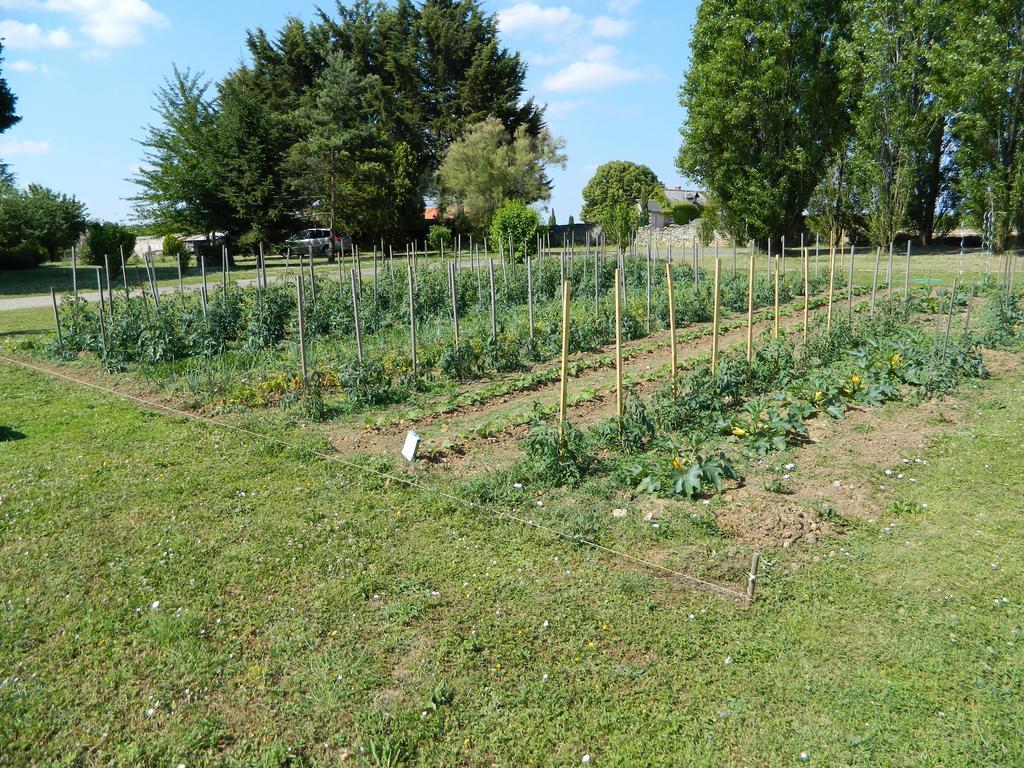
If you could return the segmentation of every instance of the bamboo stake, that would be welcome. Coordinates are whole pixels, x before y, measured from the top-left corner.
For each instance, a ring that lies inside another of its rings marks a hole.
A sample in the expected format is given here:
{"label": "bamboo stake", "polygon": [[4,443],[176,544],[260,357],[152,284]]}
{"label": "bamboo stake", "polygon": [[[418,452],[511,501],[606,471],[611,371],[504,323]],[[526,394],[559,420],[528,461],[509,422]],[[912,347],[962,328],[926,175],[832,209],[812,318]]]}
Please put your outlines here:
{"label": "bamboo stake", "polygon": [[101,339],[103,356],[106,357],[108,353],[108,341],[104,307],[101,271],[97,266],[96,271],[97,286],[100,294],[99,309],[99,324],[101,332]]}
{"label": "bamboo stake", "polygon": [[852,324],[853,314],[853,293],[854,275],[855,247],[851,243],[850,252],[850,265],[848,275],[847,298],[847,304],[848,316]]}
{"label": "bamboo stake", "polygon": [[830,247],[829,260],[829,273],[828,296],[826,323],[826,333],[830,333],[832,324],[833,311],[834,283],[836,260],[836,255],[834,245]]}
{"label": "bamboo stake", "polygon": [[880,264],[880,255],[881,251],[880,247],[876,247],[876,256],[872,280],[872,287],[869,316],[874,317],[875,312],[878,275]]}
{"label": "bamboo stake", "polygon": [[128,283],[126,268],[126,262],[124,256],[124,251],[123,246],[120,246],[120,257],[122,272],[123,285],[126,298],[130,298],[130,291]]}
{"label": "bamboo stake", "polygon": [[415,301],[414,278],[414,268],[413,263],[407,261],[408,298],[409,306],[410,328],[410,339],[411,355],[413,378],[416,379],[418,375],[417,370],[416,337]]}
{"label": "bamboo stake", "polygon": [[753,358],[753,320],[754,286],[755,260],[753,249],[749,255],[748,278],[747,334],[747,354],[748,368],[752,364]]}
{"label": "bamboo stake", "polygon": [[[77,253],[75,247],[72,245],[72,291],[76,299],[78,295],[77,278]],[[122,250],[123,252],[123,245]]]}
{"label": "bamboo stake", "polygon": [[568,360],[569,350],[569,326],[570,286],[568,281],[563,281],[562,286],[562,338],[561,371],[559,421],[559,434],[560,444],[564,439],[564,427],[566,419],[567,403]]}
{"label": "bamboo stake", "polygon": [[300,276],[296,278],[297,302],[299,333],[300,359],[301,371],[303,390],[307,387],[308,378],[305,333],[304,302],[303,279],[300,271]]}
{"label": "bamboo stake", "polygon": [[65,354],[62,327],[59,314],[58,305],[54,290],[51,286],[50,292],[57,335],[58,337],[59,348],[62,356]]}
{"label": "bamboo stake", "polygon": [[114,316],[113,291],[112,286],[111,275],[108,256],[104,254],[104,269],[106,277],[108,301],[110,310],[111,321],[113,324]]}
{"label": "bamboo stake", "polygon": [[[712,343],[712,354],[711,371],[713,376],[717,373],[717,369],[719,353],[719,322],[721,259],[717,256],[715,258],[713,292],[713,320]],[[675,351],[673,348],[673,355]]]}
{"label": "bamboo stake", "polygon": [[958,275],[955,275],[950,296],[950,305],[944,337],[942,350],[941,363],[944,364],[946,358],[953,316],[955,308],[955,303],[958,284]]}
{"label": "bamboo stake", "polygon": [[622,381],[623,377],[622,364],[621,319],[621,299],[618,285],[621,278],[619,267],[615,269],[615,300],[614,304],[615,320],[616,362],[616,415],[621,430],[623,414],[623,404]]}
{"label": "bamboo stake", "polygon": [[888,257],[887,276],[886,284],[887,290],[891,290],[893,277],[894,255],[894,241],[891,241],[890,244]]}
{"label": "bamboo stake", "polygon": [[780,267],[779,258],[777,255],[775,259],[774,280],[774,312],[773,337],[778,339],[780,330]]}
{"label": "bamboo stake", "polygon": [[534,339],[534,322],[533,299],[532,262],[532,258],[529,252],[526,250],[527,285],[529,337],[532,343]]}
{"label": "bamboo stake", "polygon": [[449,278],[451,293],[454,341],[456,348],[460,345],[459,333],[459,324],[457,300],[457,290],[455,268],[453,263],[448,265]]}
{"label": "bamboo stake", "polygon": [[495,293],[494,264],[493,259],[488,259],[489,294],[490,300],[490,316],[491,338],[492,342],[496,342],[496,310]]}
{"label": "bamboo stake", "polygon": [[808,253],[807,248],[803,247],[802,252],[803,280],[804,294],[803,321],[803,341],[807,341],[809,329],[809,270]]}
{"label": "bamboo stake", "polygon": [[909,239],[907,245],[906,265],[904,287],[904,303],[910,302],[909,301],[911,266],[911,243]]}
{"label": "bamboo stake", "polygon": [[357,351],[357,355],[359,362],[363,362],[363,352],[361,334],[359,304],[359,299],[357,285],[356,270],[353,269],[350,274],[353,315]]}
{"label": "bamboo stake", "polygon": [[669,263],[665,263],[668,298],[668,308],[670,331],[671,363],[671,381],[673,398],[678,397],[678,368],[675,315],[674,300],[674,291],[672,273],[672,265]]}
{"label": "bamboo stake", "polygon": [[648,242],[646,264],[646,328],[648,335],[651,331],[651,311],[652,289],[652,253],[649,233]]}

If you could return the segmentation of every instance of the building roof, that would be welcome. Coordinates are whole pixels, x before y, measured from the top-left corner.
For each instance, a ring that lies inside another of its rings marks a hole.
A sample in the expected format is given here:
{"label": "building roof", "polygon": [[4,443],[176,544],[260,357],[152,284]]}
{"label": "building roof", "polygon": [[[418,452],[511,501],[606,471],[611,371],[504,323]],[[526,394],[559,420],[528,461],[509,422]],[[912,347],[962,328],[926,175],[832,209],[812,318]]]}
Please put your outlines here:
{"label": "building roof", "polygon": [[690,203],[702,207],[706,206],[708,201],[708,197],[705,191],[684,189],[680,187],[674,188],[667,188],[663,190],[665,196],[671,204],[686,203]]}

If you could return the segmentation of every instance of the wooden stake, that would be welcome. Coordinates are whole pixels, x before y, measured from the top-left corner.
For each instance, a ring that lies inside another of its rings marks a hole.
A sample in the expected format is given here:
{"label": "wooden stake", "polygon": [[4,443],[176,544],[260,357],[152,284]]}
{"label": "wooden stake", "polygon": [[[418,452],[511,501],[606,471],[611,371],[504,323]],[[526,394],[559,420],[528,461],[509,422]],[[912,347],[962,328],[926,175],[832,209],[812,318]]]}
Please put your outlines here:
{"label": "wooden stake", "polygon": [[777,255],[775,260],[774,281],[774,312],[773,337],[778,339],[780,331],[780,265],[779,258]]}
{"label": "wooden stake", "polygon": [[803,324],[803,340],[806,342],[809,330],[809,270],[808,253],[807,248],[802,248],[803,283],[804,291]]}
{"label": "wooden stake", "polygon": [[752,364],[753,358],[753,316],[754,294],[755,256],[752,249],[749,256],[748,275],[747,340],[747,355],[748,367]]}
{"label": "wooden stake", "polygon": [[621,278],[620,269],[615,268],[615,301],[614,305],[615,319],[616,365],[616,415],[621,429],[623,414],[623,404],[622,381],[623,377],[622,364],[621,319],[621,300],[619,284]]}
{"label": "wooden stake", "polygon": [[417,369],[416,336],[415,300],[414,277],[414,269],[413,262],[407,262],[408,300],[409,304],[410,326],[410,341],[411,355],[413,378],[416,379],[418,375]]}
{"label": "wooden stake", "polygon": [[61,321],[60,320],[58,306],[54,290],[51,286],[50,292],[56,329],[58,337],[59,348],[63,357],[65,352],[63,338]]}
{"label": "wooden stake", "polygon": [[114,316],[113,293],[110,268],[108,256],[104,254],[104,269],[106,277],[108,300],[110,311],[111,321],[113,324]]}
{"label": "wooden stake", "polygon": [[451,297],[453,324],[453,333],[454,343],[457,349],[460,343],[459,334],[459,323],[457,301],[457,289],[454,264],[449,264],[448,268]]}
{"label": "wooden stake", "polygon": [[847,296],[848,316],[852,323],[853,299],[854,269],[855,255],[855,246],[851,245],[850,250],[850,264],[848,276]]}
{"label": "wooden stake", "polygon": [[876,247],[876,256],[872,280],[872,287],[869,316],[873,317],[875,313],[878,274],[880,265],[880,255],[881,251],[880,247]]}
{"label": "wooden stake", "polygon": [[950,306],[946,326],[943,343],[941,361],[944,364],[946,357],[948,346],[953,316],[955,308],[955,303],[958,285],[958,275],[955,275],[950,296]]}
{"label": "wooden stake", "polygon": [[559,418],[559,435],[560,443],[564,438],[564,427],[566,419],[569,342],[569,318],[570,296],[570,286],[568,281],[563,281],[562,286],[562,341],[560,399]]}
{"label": "wooden stake", "polygon": [[490,300],[490,315],[491,337],[492,342],[496,342],[496,312],[495,291],[494,268],[493,259],[488,259],[489,294]]}
{"label": "wooden stake", "polygon": [[888,257],[887,276],[886,284],[887,290],[891,290],[892,287],[894,259],[894,241],[891,241],[890,244]]}
{"label": "wooden stake", "polygon": [[671,382],[673,398],[678,397],[678,370],[676,332],[674,304],[674,292],[672,272],[672,267],[670,263],[665,263],[668,298],[668,308],[670,331],[671,363]]}
{"label": "wooden stake", "polygon": [[717,369],[719,353],[719,320],[721,259],[716,255],[715,259],[713,293],[713,318],[712,341],[712,354],[711,371],[713,376],[717,373]]}
{"label": "wooden stake", "polygon": [[308,378],[305,333],[304,302],[303,280],[301,274],[296,280],[298,321],[299,331],[300,361],[303,391],[307,387]]}
{"label": "wooden stake", "polygon": [[353,313],[358,362],[363,362],[363,353],[361,337],[360,315],[359,308],[359,299],[355,269],[350,274]]}
{"label": "wooden stake", "polygon": [[904,290],[904,303],[910,302],[909,301],[911,266],[911,243],[908,238],[907,248],[906,263]]}
{"label": "wooden stake", "polygon": [[[77,276],[77,253],[75,247],[72,245],[72,291],[76,298],[78,297]],[[122,256],[123,254],[123,246],[122,248]]]}
{"label": "wooden stake", "polygon": [[529,338],[532,342],[534,339],[534,323],[533,300],[532,265],[532,258],[529,252],[524,248],[526,260],[527,278],[527,286]]}
{"label": "wooden stake", "polygon": [[101,339],[103,356],[106,357],[108,353],[108,341],[104,307],[101,271],[97,266],[96,271],[97,286],[100,294],[99,309],[99,315],[98,319],[101,332]]}
{"label": "wooden stake", "polygon": [[753,555],[750,572],[748,576],[748,581],[746,593],[746,601],[748,605],[752,604],[754,600],[756,588],[756,584],[759,572],[760,554],[755,552]]}
{"label": "wooden stake", "polygon": [[123,246],[120,246],[120,257],[122,272],[123,285],[126,298],[130,298],[130,291],[127,278],[126,265]]}
{"label": "wooden stake", "polygon": [[828,296],[826,323],[826,334],[830,333],[832,324],[834,289],[834,283],[836,260],[836,255],[834,246],[830,247],[829,260],[829,273]]}

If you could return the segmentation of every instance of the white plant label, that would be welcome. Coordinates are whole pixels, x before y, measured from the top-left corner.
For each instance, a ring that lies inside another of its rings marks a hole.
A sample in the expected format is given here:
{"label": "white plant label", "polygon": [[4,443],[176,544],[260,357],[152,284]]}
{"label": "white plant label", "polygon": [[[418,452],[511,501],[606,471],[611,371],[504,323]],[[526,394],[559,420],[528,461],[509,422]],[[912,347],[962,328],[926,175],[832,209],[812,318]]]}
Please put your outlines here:
{"label": "white plant label", "polygon": [[414,431],[409,431],[406,438],[401,454],[409,463],[415,462],[419,444],[421,440],[420,436]]}

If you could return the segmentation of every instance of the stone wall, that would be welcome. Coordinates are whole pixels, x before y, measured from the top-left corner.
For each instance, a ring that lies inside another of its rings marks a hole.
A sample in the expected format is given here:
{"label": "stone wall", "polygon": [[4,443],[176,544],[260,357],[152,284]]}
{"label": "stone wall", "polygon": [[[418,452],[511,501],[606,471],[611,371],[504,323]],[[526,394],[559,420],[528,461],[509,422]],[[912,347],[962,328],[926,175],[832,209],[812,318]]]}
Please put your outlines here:
{"label": "stone wall", "polygon": [[[666,251],[671,243],[673,250],[686,250],[692,248],[693,244],[697,239],[697,220],[683,226],[675,225],[657,228],[645,227],[638,230],[637,235],[637,247],[645,247],[649,237],[653,249]],[[731,243],[718,233],[712,245],[717,243],[724,246]]]}

